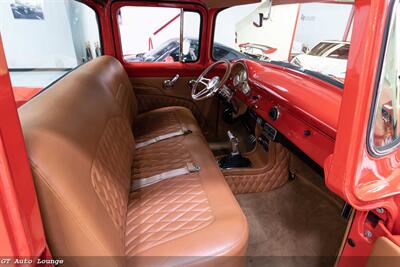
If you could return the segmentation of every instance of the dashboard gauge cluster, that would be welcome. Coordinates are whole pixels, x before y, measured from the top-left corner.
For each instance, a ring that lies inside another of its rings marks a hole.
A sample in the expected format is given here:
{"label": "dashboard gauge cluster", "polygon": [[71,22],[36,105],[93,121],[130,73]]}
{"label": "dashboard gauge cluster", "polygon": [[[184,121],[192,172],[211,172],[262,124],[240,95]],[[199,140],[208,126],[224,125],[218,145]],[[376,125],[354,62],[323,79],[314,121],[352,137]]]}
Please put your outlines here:
{"label": "dashboard gauge cluster", "polygon": [[240,75],[238,74],[236,74],[233,79],[233,83],[234,87],[238,87],[241,81],[240,80]]}
{"label": "dashboard gauge cluster", "polygon": [[234,65],[233,70],[233,75],[232,80],[235,90],[240,90],[245,96],[249,95],[251,91],[250,87],[248,83],[248,76],[246,67],[242,62],[238,62]]}
{"label": "dashboard gauge cluster", "polygon": [[241,89],[244,95],[245,93],[246,97],[248,95],[252,92],[251,91],[249,84],[246,82],[245,81],[242,85]]}

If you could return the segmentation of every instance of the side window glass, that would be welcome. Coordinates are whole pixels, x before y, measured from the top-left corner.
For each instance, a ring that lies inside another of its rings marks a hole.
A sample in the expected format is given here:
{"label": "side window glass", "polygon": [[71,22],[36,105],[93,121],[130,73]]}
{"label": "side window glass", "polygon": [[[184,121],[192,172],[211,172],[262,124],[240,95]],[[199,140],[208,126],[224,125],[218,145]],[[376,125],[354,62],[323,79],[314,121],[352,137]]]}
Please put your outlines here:
{"label": "side window glass", "polygon": [[15,98],[19,107],[44,88],[74,68],[102,54],[102,50],[96,13],[89,7],[84,4],[74,0],[68,1],[55,0],[51,1],[41,0],[13,0],[9,1],[0,1],[0,30],[10,74]]}
{"label": "side window glass", "polygon": [[[199,41],[201,18],[199,13],[188,11],[184,11],[183,20],[181,17],[181,9],[177,8],[161,7],[147,7],[129,6],[120,8],[118,15],[118,21],[122,47],[123,57],[126,62],[163,62],[167,63],[183,61],[184,62],[196,62],[199,57]],[[183,42],[181,42],[181,27],[183,27]]]}
{"label": "side window glass", "polygon": [[400,138],[399,112],[400,110],[400,23],[400,13],[399,2],[397,2],[395,6],[395,10],[393,15],[389,32],[380,80],[379,84],[378,93],[375,105],[375,109],[373,115],[372,130],[370,134],[370,144],[373,150],[379,154],[383,154],[389,149],[399,142]]}

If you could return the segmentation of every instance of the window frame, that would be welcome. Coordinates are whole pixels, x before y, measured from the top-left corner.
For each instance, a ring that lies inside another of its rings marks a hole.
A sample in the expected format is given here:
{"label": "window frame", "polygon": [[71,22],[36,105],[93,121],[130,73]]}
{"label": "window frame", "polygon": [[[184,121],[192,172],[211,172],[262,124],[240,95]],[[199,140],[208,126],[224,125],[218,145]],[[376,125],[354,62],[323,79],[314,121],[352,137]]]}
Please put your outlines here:
{"label": "window frame", "polygon": [[[201,64],[204,60],[204,54],[202,53],[204,32],[203,31],[207,28],[205,24],[204,26],[207,17],[207,13],[204,9],[204,7],[196,3],[192,3],[188,4],[184,3],[152,2],[138,2],[123,1],[119,2],[113,2],[111,6],[111,13],[112,27],[115,50],[115,56],[122,64],[130,66],[151,65],[160,66],[157,64],[162,64],[166,66],[172,66],[178,64]],[[122,48],[122,42],[120,30],[118,22],[118,11],[123,7],[133,7],[176,8],[183,9],[184,12],[193,12],[199,14],[200,19],[199,32],[199,50],[198,57],[196,61],[184,62],[174,62],[170,63],[162,62],[131,62],[125,61]]]}
{"label": "window frame", "polygon": [[89,2],[82,0],[72,0],[78,2],[86,6],[91,9],[94,13],[96,17],[97,27],[99,38],[99,42],[101,50],[101,55],[105,55],[104,41],[103,32],[102,21],[100,18],[98,10],[91,2]]}
{"label": "window frame", "polygon": [[400,145],[400,137],[388,144],[377,148],[374,144],[374,127],[376,120],[379,102],[379,98],[381,95],[382,90],[381,86],[381,81],[383,77],[383,67],[385,63],[386,56],[388,52],[388,47],[390,34],[394,26],[397,9],[400,9],[400,0],[391,0],[389,7],[390,10],[386,22],[385,30],[382,41],[382,47],[380,52],[379,65],[375,81],[374,90],[373,96],[371,104],[371,109],[368,123],[366,143],[367,143],[367,149],[370,155],[374,158],[381,158],[388,155],[392,153],[398,149]]}
{"label": "window frame", "polygon": [[227,8],[222,8],[216,11],[213,15],[212,29],[211,44],[209,52],[210,58],[212,62],[217,62],[217,61],[214,57],[214,49],[215,39],[216,25],[217,19],[221,12],[222,12],[225,10],[229,9],[229,7],[225,7]]}

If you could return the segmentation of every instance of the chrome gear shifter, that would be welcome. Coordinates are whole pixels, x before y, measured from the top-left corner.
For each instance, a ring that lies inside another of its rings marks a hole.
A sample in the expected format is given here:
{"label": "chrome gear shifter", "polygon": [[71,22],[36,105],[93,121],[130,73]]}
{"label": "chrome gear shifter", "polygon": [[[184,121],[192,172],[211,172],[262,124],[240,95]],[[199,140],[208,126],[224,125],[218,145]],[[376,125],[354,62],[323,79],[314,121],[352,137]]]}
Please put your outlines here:
{"label": "chrome gear shifter", "polygon": [[240,154],[239,149],[239,141],[237,137],[230,131],[228,131],[227,134],[229,138],[229,140],[231,144],[231,155],[236,155]]}
{"label": "chrome gear shifter", "polygon": [[239,141],[237,137],[230,131],[226,132],[230,141],[232,150],[230,154],[224,157],[220,160],[219,159],[218,163],[221,169],[240,168],[246,168],[251,167],[251,163],[249,159],[244,157],[240,154],[239,147]]}

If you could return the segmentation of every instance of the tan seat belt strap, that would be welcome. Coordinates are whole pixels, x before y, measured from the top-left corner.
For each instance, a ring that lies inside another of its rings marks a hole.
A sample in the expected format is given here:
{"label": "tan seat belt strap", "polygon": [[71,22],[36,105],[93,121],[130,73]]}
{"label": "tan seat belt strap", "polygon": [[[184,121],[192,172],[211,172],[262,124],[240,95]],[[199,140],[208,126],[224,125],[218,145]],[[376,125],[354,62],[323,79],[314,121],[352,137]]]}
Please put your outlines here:
{"label": "tan seat belt strap", "polygon": [[155,184],[159,182],[179,176],[200,171],[200,167],[195,164],[191,163],[186,163],[188,164],[184,167],[176,169],[162,173],[146,178],[138,179],[132,181],[131,190],[131,191],[135,191],[141,188],[142,188]]}
{"label": "tan seat belt strap", "polygon": [[185,128],[180,129],[180,130],[162,135],[156,137],[143,142],[137,143],[135,147],[138,149],[145,147],[158,142],[175,137],[180,136],[186,135],[192,133],[192,131]]}

